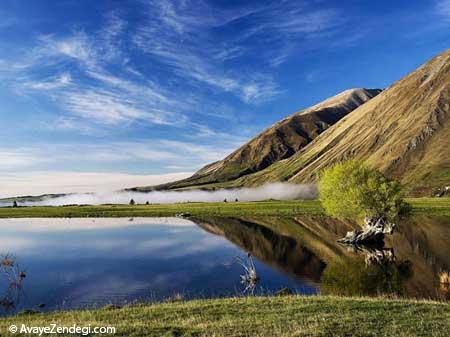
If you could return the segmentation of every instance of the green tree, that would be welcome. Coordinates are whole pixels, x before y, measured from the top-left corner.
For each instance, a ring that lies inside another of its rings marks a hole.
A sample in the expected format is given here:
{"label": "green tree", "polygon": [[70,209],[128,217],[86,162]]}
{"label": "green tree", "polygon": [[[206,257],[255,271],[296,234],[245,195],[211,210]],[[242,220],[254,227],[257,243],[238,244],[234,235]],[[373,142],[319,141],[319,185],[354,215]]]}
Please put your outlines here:
{"label": "green tree", "polygon": [[324,170],[321,175],[319,182],[319,193],[322,204],[327,214],[333,217],[351,219],[359,221],[366,217],[378,218],[383,217],[390,221],[394,221],[400,214],[404,214],[408,208],[402,197],[401,186],[399,182],[386,178],[383,174],[376,170],[369,167],[361,161],[352,160],[336,164],[330,168]]}

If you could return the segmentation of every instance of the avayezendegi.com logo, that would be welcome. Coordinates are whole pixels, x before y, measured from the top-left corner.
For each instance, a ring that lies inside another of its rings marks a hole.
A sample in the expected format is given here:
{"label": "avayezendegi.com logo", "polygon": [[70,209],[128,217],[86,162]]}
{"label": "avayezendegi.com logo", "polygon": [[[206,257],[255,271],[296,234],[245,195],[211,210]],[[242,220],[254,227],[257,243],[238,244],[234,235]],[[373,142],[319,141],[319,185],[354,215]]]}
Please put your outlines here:
{"label": "avayezendegi.com logo", "polygon": [[47,326],[27,326],[26,324],[14,325],[9,325],[9,332],[13,334],[23,334],[32,335],[32,334],[40,336],[48,334],[77,334],[83,336],[94,334],[116,334],[116,328],[111,326],[107,326],[99,327],[98,326],[92,327],[91,325],[85,326],[79,326],[75,324],[71,326],[60,326],[54,323],[52,323]]}

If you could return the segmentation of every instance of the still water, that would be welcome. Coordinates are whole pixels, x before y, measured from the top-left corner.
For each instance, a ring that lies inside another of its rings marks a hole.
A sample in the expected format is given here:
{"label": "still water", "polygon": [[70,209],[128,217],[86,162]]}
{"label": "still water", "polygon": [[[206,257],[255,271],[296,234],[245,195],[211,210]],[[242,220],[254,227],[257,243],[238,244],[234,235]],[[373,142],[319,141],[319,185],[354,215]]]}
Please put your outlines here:
{"label": "still water", "polygon": [[0,313],[6,314],[28,309],[44,311],[129,303],[139,301],[160,301],[180,296],[187,298],[234,296],[242,294],[243,285],[239,282],[243,269],[235,257],[246,258],[247,252],[254,256],[256,270],[260,280],[255,291],[260,294],[273,293],[284,287],[301,294],[384,295],[449,300],[449,287],[439,283],[439,275],[450,269],[450,221],[448,217],[418,217],[400,225],[396,234],[387,239],[384,247],[348,247],[335,241],[356,225],[322,217],[283,218],[279,217],[241,218],[224,218],[214,217],[189,219],[170,218],[98,219],[0,219],[0,252],[3,260],[14,264],[0,267]]}

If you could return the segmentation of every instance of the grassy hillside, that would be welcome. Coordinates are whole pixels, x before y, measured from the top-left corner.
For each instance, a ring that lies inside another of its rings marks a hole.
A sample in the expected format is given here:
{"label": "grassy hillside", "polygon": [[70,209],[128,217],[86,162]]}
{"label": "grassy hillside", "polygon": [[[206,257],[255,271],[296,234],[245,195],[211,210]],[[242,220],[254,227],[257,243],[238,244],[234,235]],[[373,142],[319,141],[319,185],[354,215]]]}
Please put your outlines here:
{"label": "grassy hillside", "polygon": [[115,336],[218,336],[259,336],[263,337],[286,336],[387,336],[447,336],[450,329],[450,305],[445,303],[379,299],[326,297],[318,296],[311,297],[288,296],[284,297],[270,297],[238,298],[167,303],[146,306],[138,305],[115,309],[103,309],[14,316],[0,319],[0,329],[2,336],[15,336],[7,331],[10,325],[47,326],[52,323],[62,326],[114,326],[117,330]]}
{"label": "grassy hillside", "polygon": [[298,183],[315,181],[320,170],[337,162],[351,158],[361,159],[390,176],[401,180],[408,188],[410,193],[418,195],[429,195],[432,189],[450,184],[450,100],[450,51],[446,51],[396,83],[368,102],[352,112],[318,137],[306,147],[288,159],[278,162],[264,170],[232,182],[234,186],[263,184],[269,181],[289,181]]}
{"label": "grassy hillside", "polygon": [[319,135],[346,115],[381,92],[379,89],[350,89],[307,109],[298,112],[282,120],[264,131],[222,160],[206,166],[189,178],[176,182],[154,187],[140,187],[133,190],[144,191],[152,189],[168,189],[181,188],[189,186],[229,181],[263,169],[282,159],[288,158],[304,147]]}
{"label": "grassy hillside", "polygon": [[[275,201],[245,202],[189,203],[169,204],[137,205],[133,206],[125,205],[77,206],[62,206],[54,207],[48,206],[22,207],[14,208],[10,207],[0,208],[0,218],[17,217],[137,217],[148,217],[171,216],[181,213],[189,213],[194,216],[201,215],[235,216],[254,215],[290,216],[306,214],[324,215],[323,210],[318,200],[308,200],[304,201]],[[450,216],[450,198],[417,198],[408,200],[416,214],[439,215],[446,215]]]}

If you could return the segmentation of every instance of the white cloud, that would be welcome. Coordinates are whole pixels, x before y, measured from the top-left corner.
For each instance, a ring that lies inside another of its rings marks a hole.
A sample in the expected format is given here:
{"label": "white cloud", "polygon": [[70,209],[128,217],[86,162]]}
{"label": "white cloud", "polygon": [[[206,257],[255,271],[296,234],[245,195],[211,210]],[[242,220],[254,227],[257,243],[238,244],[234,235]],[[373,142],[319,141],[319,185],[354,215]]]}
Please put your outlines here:
{"label": "white cloud", "polygon": [[[208,100],[191,94],[185,94],[184,90],[175,92],[148,78],[131,66],[128,59],[123,59],[123,70],[112,74],[105,63],[111,58],[105,54],[111,54],[113,50],[121,51],[118,45],[114,46],[114,37],[119,34],[124,24],[119,18],[113,16],[116,24],[97,36],[88,37],[82,33],[76,32],[71,36],[59,39],[53,36],[40,37],[41,45],[33,50],[26,62],[14,64],[13,71],[7,65],[5,61],[0,62],[0,69],[11,72],[11,79],[20,95],[42,91],[65,112],[73,116],[65,116],[64,123],[60,124],[61,128],[75,130],[72,125],[85,125],[80,131],[93,130],[93,124],[109,126],[125,125],[135,122],[158,125],[168,125],[177,127],[190,125],[189,114],[201,113],[209,107]],[[33,75],[36,69],[57,69],[66,67],[67,58],[76,63],[79,67],[76,79],[67,71],[45,78],[40,78]],[[195,76],[227,90],[231,90],[237,85],[232,81],[211,77],[206,69],[198,65]],[[48,126],[56,127],[55,123],[43,122]],[[176,62],[184,63],[179,56]]]}
{"label": "white cloud", "polygon": [[40,42],[39,46],[33,51],[35,58],[40,59],[50,57],[68,57],[75,60],[80,61],[90,66],[94,66],[97,62],[100,56],[95,49],[95,45],[85,33],[81,31],[78,31],[73,34],[65,38],[57,38],[52,35],[47,35],[41,36],[39,40]]}
{"label": "white cloud", "polygon": [[235,141],[230,144],[226,144],[228,140],[224,139],[222,143],[226,147],[219,148],[213,145],[205,145],[193,143],[169,140],[161,140],[160,143],[162,147],[171,149],[175,152],[179,154],[179,158],[185,160],[179,160],[178,163],[185,162],[187,158],[196,158],[200,162],[205,164],[222,159],[231,152],[237,147],[237,143]]}
{"label": "white cloud", "polygon": [[136,87],[136,92],[125,92],[120,90],[120,83],[114,87],[95,87],[77,88],[64,91],[63,95],[53,95],[54,99],[67,111],[71,112],[78,117],[102,124],[109,125],[117,125],[126,122],[140,121],[149,124],[179,126],[187,123],[187,117],[181,114],[177,108],[178,101],[170,101],[159,93],[146,87]]}
{"label": "white cloud", "polygon": [[57,42],[54,47],[56,51],[71,57],[85,61],[89,60],[90,52],[87,48],[85,39],[81,40],[76,38],[74,39]]}
{"label": "white cloud", "polygon": [[[174,127],[180,138],[190,142],[149,140],[138,143],[84,144],[69,145],[51,144],[0,152],[0,157],[5,163],[0,170],[29,168],[48,169],[49,163],[69,163],[84,168],[93,163],[112,163],[117,166],[120,162],[158,163],[159,167],[180,168],[200,166],[223,157],[243,142],[243,138],[225,134],[221,125],[206,122],[202,117],[227,119],[233,123],[239,120],[238,113],[226,105],[214,102],[214,94],[226,92],[239,98],[244,103],[255,104],[272,99],[282,92],[274,75],[251,62],[261,56],[269,65],[278,65],[288,59],[296,40],[330,31],[341,23],[336,12],[330,9],[310,10],[302,3],[279,2],[268,5],[241,5],[233,9],[219,8],[201,1],[187,0],[180,2],[157,0],[143,2],[147,11],[145,21],[127,22],[125,13],[115,11],[106,14],[98,29],[87,34],[79,28],[66,35],[59,32],[39,37],[35,48],[29,48],[22,59],[0,60],[0,71],[20,94],[29,95],[38,102],[47,98],[53,109],[58,111],[53,119],[44,116],[41,126],[49,130],[74,131],[97,136],[132,126],[146,126],[150,133],[154,130],[168,132],[160,125]],[[230,27],[239,23],[240,36],[225,34],[218,38],[217,32]],[[255,43],[249,39],[256,39],[260,55],[253,56]],[[147,57],[146,62],[136,62],[134,56],[140,52],[139,58]],[[200,141],[194,138],[208,139],[207,145],[195,145]],[[247,62],[236,64],[235,59],[245,57]]]}
{"label": "white cloud", "polygon": [[[260,71],[243,76],[242,71],[235,72],[224,69],[223,62],[241,55],[245,49],[239,45],[224,45],[219,48],[210,34],[210,30],[226,23],[233,19],[242,17],[248,14],[230,13],[221,12],[207,6],[203,3],[191,3],[187,6],[180,5],[176,7],[173,2],[167,1],[150,2],[149,17],[145,24],[141,25],[133,38],[136,45],[146,53],[154,57],[157,61],[167,65],[180,77],[189,79],[206,84],[210,87],[233,93],[247,103],[260,103],[259,98],[264,97],[266,101],[277,95],[276,83],[269,75],[261,76]],[[248,86],[257,86],[260,95],[248,95]],[[195,7],[198,13],[186,11],[187,7]],[[264,84],[268,80],[270,85]]]}
{"label": "white cloud", "polygon": [[[221,8],[196,0],[177,2],[165,0],[142,1],[147,17],[132,24],[125,20],[124,12],[116,11],[106,13],[98,30],[87,34],[82,30],[73,30],[71,34],[63,35],[57,33],[41,36],[36,47],[31,49],[23,60],[0,61],[0,71],[9,73],[10,78],[19,93],[35,95],[40,91],[40,98],[49,97],[62,112],[59,123],[43,122],[47,126],[86,133],[99,129],[129,126],[135,123],[190,128],[204,136],[213,135],[216,131],[204,132],[208,128],[198,121],[198,115],[220,118],[235,115],[221,108],[222,116],[210,112],[215,103],[208,96],[207,91],[232,93],[248,104],[256,104],[273,99],[282,92],[273,76],[252,66],[228,66],[228,61],[241,57],[248,57],[253,52],[249,38],[258,38],[259,49],[269,65],[276,66],[285,61],[294,49],[290,47],[299,35],[311,36],[331,29],[341,23],[334,10],[325,8],[318,10],[307,9],[304,4],[283,2],[269,5],[241,5],[231,9]],[[152,71],[163,67],[168,76],[155,76],[150,72],[137,69],[129,52],[130,43],[137,47],[148,56]],[[238,39],[233,36],[217,39],[215,32],[240,22],[246,22]],[[45,73],[54,73],[43,78],[38,75],[43,69]]]}
{"label": "white cloud", "polygon": [[0,170],[4,171],[9,170],[20,168],[26,168],[46,161],[43,157],[39,156],[36,152],[31,149],[23,148],[16,148],[14,149],[0,149],[0,161],[1,165]]}
{"label": "white cloud", "polygon": [[[119,70],[115,76],[106,70],[107,65],[125,62],[124,60],[115,60],[121,52],[120,41],[119,37],[126,23],[115,14],[109,14],[107,22],[111,25],[106,26],[97,34],[87,35],[80,31],[76,31],[71,35],[63,37],[52,35],[40,36],[38,45],[20,62],[8,62],[4,59],[0,63],[0,70],[8,73],[9,79],[19,94],[35,94],[38,90],[43,92],[66,113],[71,113],[70,123],[64,123],[60,126],[66,129],[76,123],[81,125],[83,120],[93,124],[112,126],[132,122],[136,120],[150,124],[178,126],[188,121],[181,95],[176,95],[148,79],[141,78],[137,81],[131,81],[128,74],[124,74]],[[71,69],[78,72],[75,80],[69,71],[60,72],[43,78],[36,73],[44,71],[54,72],[67,67],[67,62],[72,62],[76,67]],[[133,68],[129,65],[125,65],[124,71],[129,72]],[[77,122],[73,117],[79,118]]]}
{"label": "white cloud", "polygon": [[[322,33],[330,35],[345,22],[336,10],[329,8],[313,8],[302,2],[279,2],[268,5],[240,5],[231,10],[214,6],[202,1],[188,0],[181,2],[166,0],[144,2],[147,7],[148,17],[144,24],[140,24],[133,38],[135,44],[142,50],[158,62],[168,65],[180,78],[187,78],[205,84],[214,89],[218,89],[235,94],[246,103],[258,103],[272,99],[282,92],[273,78],[259,68],[241,65],[238,69],[223,63],[236,58],[252,56],[271,66],[278,66],[287,60],[292,52],[296,51],[295,45],[300,41],[319,39]],[[217,38],[214,32],[240,22],[238,37]],[[249,43],[249,39],[257,39],[258,52],[254,56],[254,41]]]}
{"label": "white cloud", "polygon": [[245,47],[243,46],[234,46],[228,47],[225,45],[220,48],[216,48],[218,49],[213,55],[214,59],[218,59],[217,60],[222,62],[234,59],[241,56],[245,53]]}
{"label": "white cloud", "polygon": [[[66,110],[71,111],[77,115],[86,118],[90,118],[106,124],[116,124],[120,122],[131,120],[139,118],[151,117],[151,115],[140,109],[131,103],[130,100],[123,99],[119,96],[105,90],[90,90],[82,91],[78,90],[69,92],[63,97],[61,99],[61,104]],[[160,118],[158,118],[152,121],[158,122]]]}
{"label": "white cloud", "polygon": [[163,102],[167,102],[170,100],[165,95],[162,90],[157,88],[154,82],[149,81],[145,81],[145,85],[140,85],[120,77],[114,76],[105,72],[95,71],[87,71],[86,74],[92,78],[96,79],[104,83],[104,84],[124,90],[131,94],[135,94],[144,95],[149,99],[157,100]]}
{"label": "white cloud", "polygon": [[[17,85],[17,90],[23,93],[29,91],[43,91],[66,112],[71,112],[74,116],[90,122],[108,125],[116,125],[120,123],[141,120],[149,124],[179,125],[188,121],[180,109],[181,104],[174,95],[159,87],[148,79],[141,83],[133,82],[121,77],[111,75],[100,67],[97,60],[91,57],[87,58],[82,57],[82,61],[92,65],[96,64],[95,68],[90,66],[85,69],[85,75],[98,82],[94,84],[90,84],[84,81],[74,81],[70,73],[66,72],[44,79],[30,79],[28,75],[23,76],[25,79]],[[71,51],[73,47],[68,47],[67,53]],[[65,128],[69,125],[65,123],[61,126]],[[73,125],[75,121],[72,117],[71,124]]]}
{"label": "white cloud", "polygon": [[121,18],[119,12],[111,12],[106,14],[106,22],[101,29],[98,35],[97,39],[100,51],[102,58],[109,60],[119,59],[123,57],[121,45],[123,32],[127,25],[127,22]]}
{"label": "white cloud", "polygon": [[226,91],[233,91],[238,90],[239,84],[237,80],[219,72],[208,60],[207,56],[202,54],[198,51],[193,51],[183,47],[174,37],[165,37],[156,32],[154,27],[143,27],[134,38],[136,45],[147,53],[157,57],[158,60],[172,67],[177,74],[182,77],[187,77],[195,80]]}
{"label": "white cloud", "polygon": [[271,23],[272,28],[278,30],[283,33],[294,34],[302,33],[306,34],[310,34],[328,30],[334,27],[340,23],[337,12],[335,10],[327,9],[322,9],[309,12],[302,8],[298,8],[298,7],[283,13],[283,20],[277,20]]}
{"label": "white cloud", "polygon": [[152,150],[139,143],[114,143],[105,145],[89,144],[77,144],[73,145],[63,144],[41,144],[35,147],[22,148],[11,150],[0,150],[0,162],[5,163],[0,167],[0,171],[13,168],[19,169],[25,166],[35,166],[45,163],[52,163],[73,161],[76,162],[117,162],[131,160],[151,160],[155,161],[173,159],[177,158],[174,153],[168,151],[158,150]]}
{"label": "white cloud", "polygon": [[450,22],[450,0],[438,0],[436,4],[436,9],[439,15],[445,19],[443,20]]}
{"label": "white cloud", "polygon": [[214,144],[202,145],[190,142],[162,140],[155,139],[138,142],[113,142],[105,144],[86,143],[68,144],[43,143],[25,148],[9,149],[0,149],[0,171],[4,174],[12,171],[21,172],[25,169],[29,171],[50,170],[56,165],[61,168],[84,167],[97,167],[101,165],[108,165],[108,167],[115,167],[126,163],[126,166],[135,165],[140,165],[149,169],[162,166],[167,167],[172,166],[174,170],[186,169],[185,163],[188,162],[189,171],[193,171],[210,162],[222,159],[238,145],[234,139],[225,139],[219,147]]}
{"label": "white cloud", "polygon": [[36,90],[52,90],[61,88],[66,87],[72,83],[72,78],[70,74],[66,72],[59,75],[50,78],[45,80],[37,81],[31,81],[25,82],[22,84],[24,87]]}
{"label": "white cloud", "polygon": [[256,101],[258,102],[267,101],[271,99],[275,96],[281,93],[281,91],[274,83],[269,80],[264,81],[255,82],[248,84],[243,87],[242,99],[246,102],[250,103],[251,102]]}
{"label": "white cloud", "polygon": [[[172,227],[192,227],[197,225],[190,220],[176,217],[163,218],[153,217],[134,217],[132,222],[127,218],[55,218],[50,222],[44,218],[16,218],[0,219],[0,225],[11,226],[20,226],[27,232],[67,231],[90,230],[121,228],[144,225],[157,225],[163,224]],[[152,244],[158,247],[167,246],[168,241],[161,241],[162,245],[159,244],[160,240],[150,240],[142,242],[142,245],[148,245]],[[0,243],[3,248],[7,240],[2,240]],[[21,240],[19,245],[23,246]]]}
{"label": "white cloud", "polygon": [[72,131],[86,135],[90,135],[94,134],[98,135],[105,134],[98,129],[93,128],[91,124],[73,116],[65,116],[63,115],[50,120],[42,120],[39,124],[40,128],[45,130],[56,131],[64,131],[62,132]]}

